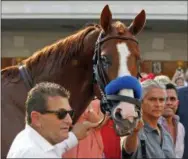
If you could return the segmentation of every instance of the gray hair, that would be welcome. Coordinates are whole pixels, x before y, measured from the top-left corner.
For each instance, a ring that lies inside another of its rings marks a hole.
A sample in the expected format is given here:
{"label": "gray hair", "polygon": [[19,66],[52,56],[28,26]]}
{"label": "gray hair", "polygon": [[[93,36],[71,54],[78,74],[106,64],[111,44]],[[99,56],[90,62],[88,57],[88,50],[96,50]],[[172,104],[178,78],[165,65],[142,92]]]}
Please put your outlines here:
{"label": "gray hair", "polygon": [[155,88],[159,88],[164,90],[165,92],[166,90],[165,85],[158,82],[154,80],[150,79],[146,80],[141,83],[142,87],[142,100],[148,92],[152,89]]}

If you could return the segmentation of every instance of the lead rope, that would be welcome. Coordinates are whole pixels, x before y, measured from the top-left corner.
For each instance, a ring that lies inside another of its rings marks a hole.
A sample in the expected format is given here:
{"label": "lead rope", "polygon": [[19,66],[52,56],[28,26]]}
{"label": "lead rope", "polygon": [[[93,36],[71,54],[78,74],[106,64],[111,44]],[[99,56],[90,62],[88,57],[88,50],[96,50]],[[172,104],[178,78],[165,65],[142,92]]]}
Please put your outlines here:
{"label": "lead rope", "polygon": [[[104,114],[103,113],[103,117],[98,123],[98,125],[94,128],[97,128],[101,126],[105,120],[107,116]],[[99,89],[103,99],[104,100],[107,102],[106,96],[105,95],[100,86],[99,85]]]}

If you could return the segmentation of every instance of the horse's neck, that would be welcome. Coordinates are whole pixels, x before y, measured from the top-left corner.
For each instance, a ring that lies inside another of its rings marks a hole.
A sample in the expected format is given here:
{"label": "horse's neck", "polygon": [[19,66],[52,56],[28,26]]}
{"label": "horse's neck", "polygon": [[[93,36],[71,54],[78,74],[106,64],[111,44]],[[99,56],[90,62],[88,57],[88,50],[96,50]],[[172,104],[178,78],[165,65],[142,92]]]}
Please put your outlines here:
{"label": "horse's neck", "polygon": [[91,100],[93,96],[92,74],[92,67],[88,68],[88,70],[85,69],[87,68],[81,67],[74,67],[68,66],[70,67],[66,67],[66,69],[62,69],[62,72],[60,73],[54,73],[51,77],[50,75],[49,81],[51,81],[59,84],[69,90],[71,95],[70,102],[72,108],[75,109],[76,113],[76,117],[78,120],[78,118],[83,112]]}
{"label": "horse's neck", "polygon": [[[64,59],[66,60],[64,61],[57,61],[59,60],[58,58],[56,63],[52,63],[50,58],[44,59],[46,58],[42,59],[46,61],[45,62],[41,61],[41,63],[46,63],[43,65],[45,65],[42,70],[40,69],[41,66],[39,62],[34,62],[34,63],[31,67],[30,65],[30,69],[34,82],[37,83],[41,81],[47,80],[48,81],[55,81],[60,84],[62,84],[58,82],[60,81],[68,76],[71,76],[72,72],[71,71],[75,72],[74,73],[78,71],[82,71],[82,72],[83,80],[84,76],[84,74],[86,74],[90,73],[90,75],[91,75],[93,71],[92,68],[92,59],[94,54],[95,44],[97,40],[100,30],[94,30],[90,32],[89,32],[84,39],[83,44],[84,42],[84,48],[83,52],[77,53],[71,53],[73,54],[72,58],[71,56]],[[39,70],[37,69],[41,70],[40,72],[34,70]],[[59,63],[65,63],[64,65]],[[81,75],[79,74],[76,76],[80,76]],[[62,45],[61,47],[63,48],[64,46]],[[66,61],[68,58],[70,60]],[[37,72],[37,76],[36,74],[35,72]],[[49,49],[52,50],[54,49]],[[67,54],[68,50],[66,53]]]}
{"label": "horse's neck", "polygon": [[76,113],[76,120],[86,108],[89,103],[92,99],[94,95],[93,90],[93,69],[92,60],[94,52],[95,44],[96,41],[98,37],[99,32],[94,32],[88,34],[84,41],[84,52],[80,53],[80,57],[74,58],[68,62],[61,68],[50,68],[50,63],[50,61],[48,66],[49,68],[45,68],[45,70],[41,72],[40,76],[36,77],[35,81],[36,83],[44,81],[48,81],[53,82],[59,84],[69,90],[71,94],[70,103],[73,109],[75,109]]}

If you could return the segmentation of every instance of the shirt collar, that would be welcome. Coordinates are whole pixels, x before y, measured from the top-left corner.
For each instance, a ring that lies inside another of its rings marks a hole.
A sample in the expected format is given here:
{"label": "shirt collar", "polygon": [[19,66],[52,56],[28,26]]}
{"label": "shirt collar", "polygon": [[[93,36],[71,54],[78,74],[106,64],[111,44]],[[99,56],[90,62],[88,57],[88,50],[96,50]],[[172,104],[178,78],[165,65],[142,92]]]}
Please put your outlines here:
{"label": "shirt collar", "polygon": [[29,133],[30,139],[31,137],[33,141],[45,152],[55,149],[55,147],[51,144],[42,136],[33,128],[27,124],[26,123],[25,130]]}
{"label": "shirt collar", "polygon": [[180,117],[178,115],[174,115],[173,118],[176,122],[179,122],[180,121]]}
{"label": "shirt collar", "polygon": [[[144,121],[144,128],[147,132],[151,133],[149,132],[156,131],[156,129],[152,128],[148,123]],[[159,128],[160,130],[161,128],[160,124],[157,124]]]}
{"label": "shirt collar", "polygon": [[[162,124],[165,122],[166,122],[166,118],[162,116],[161,116],[158,121],[161,125]],[[178,115],[174,115],[173,118],[173,119],[177,124],[180,120],[180,117]]]}

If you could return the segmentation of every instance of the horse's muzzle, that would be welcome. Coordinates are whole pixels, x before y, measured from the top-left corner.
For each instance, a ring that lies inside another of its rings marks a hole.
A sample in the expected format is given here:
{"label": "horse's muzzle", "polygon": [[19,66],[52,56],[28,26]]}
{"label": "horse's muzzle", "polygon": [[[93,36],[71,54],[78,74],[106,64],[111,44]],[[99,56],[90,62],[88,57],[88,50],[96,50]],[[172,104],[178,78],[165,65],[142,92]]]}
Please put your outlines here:
{"label": "horse's muzzle", "polygon": [[[118,105],[116,105],[112,108],[111,115],[111,116],[114,122],[114,128],[118,136],[126,136],[131,134],[136,126],[138,119],[139,121],[140,116],[136,115],[138,116],[133,116],[129,118],[125,118],[125,120],[121,114],[121,109],[116,107],[118,107]],[[136,109],[135,112],[136,114]]]}

